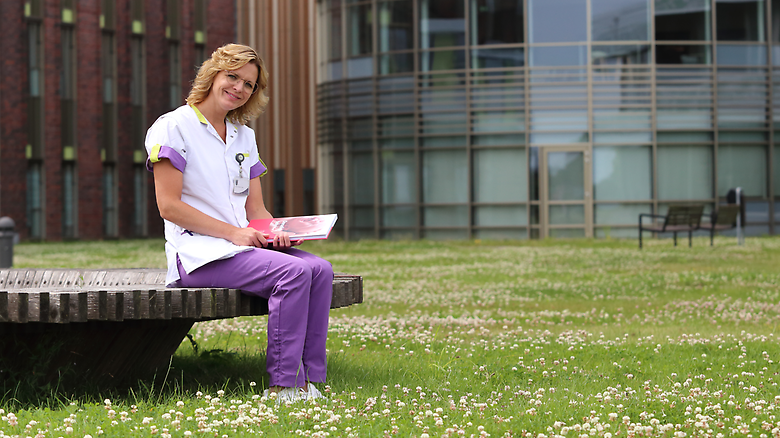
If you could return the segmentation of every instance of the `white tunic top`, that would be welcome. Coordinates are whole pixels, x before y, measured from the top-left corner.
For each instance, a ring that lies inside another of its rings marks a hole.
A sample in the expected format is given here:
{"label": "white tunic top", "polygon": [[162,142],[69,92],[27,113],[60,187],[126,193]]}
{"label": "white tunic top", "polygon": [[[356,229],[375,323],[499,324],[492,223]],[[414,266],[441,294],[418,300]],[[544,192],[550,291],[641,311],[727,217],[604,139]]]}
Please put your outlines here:
{"label": "white tunic top", "polygon": [[[166,158],[183,174],[182,201],[208,215],[237,227],[246,227],[248,223],[245,207],[248,192],[237,194],[233,191],[233,180],[239,176],[239,168],[244,177],[254,178],[266,174],[266,167],[259,157],[254,132],[251,128],[226,121],[227,130],[226,143],[222,140],[216,130],[194,106],[185,105],[162,116],[148,129],[145,144],[148,155],[145,167],[152,172],[152,164]],[[180,278],[177,266],[177,255],[187,273],[210,262],[231,257],[241,252],[252,250],[253,247],[235,245],[230,241],[189,231],[165,219],[166,256],[168,268],[166,284],[170,285]],[[244,159],[240,166],[236,154],[242,155]]]}

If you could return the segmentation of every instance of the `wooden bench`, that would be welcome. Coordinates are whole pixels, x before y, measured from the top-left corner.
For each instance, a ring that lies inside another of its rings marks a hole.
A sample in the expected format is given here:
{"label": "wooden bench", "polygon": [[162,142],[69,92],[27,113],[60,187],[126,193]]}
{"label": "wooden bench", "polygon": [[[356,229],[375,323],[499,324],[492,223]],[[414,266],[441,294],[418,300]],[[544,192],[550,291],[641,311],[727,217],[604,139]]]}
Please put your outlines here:
{"label": "wooden bench", "polygon": [[[701,219],[704,205],[671,205],[668,210],[665,216],[661,215],[649,214],[643,213],[639,215],[639,248],[642,249],[642,231],[650,231],[658,233],[668,232],[672,232],[674,236],[674,246],[677,246],[677,232],[688,232],[689,240],[689,247],[692,246],[692,232],[700,228]],[[652,223],[644,224],[643,221],[644,216],[653,219]]]}
{"label": "wooden bench", "polygon": [[[252,315],[265,315],[269,312],[266,299],[242,294],[239,290],[218,288],[168,288],[164,287],[165,271],[153,269],[82,270],[66,269],[0,269],[0,378],[12,378],[26,372],[46,373],[43,380],[54,382],[65,372],[97,384],[119,384],[132,377],[146,375],[166,369],[172,356],[195,322]],[[337,273],[333,282],[333,298],[331,308],[339,308],[363,302],[362,277]]]}

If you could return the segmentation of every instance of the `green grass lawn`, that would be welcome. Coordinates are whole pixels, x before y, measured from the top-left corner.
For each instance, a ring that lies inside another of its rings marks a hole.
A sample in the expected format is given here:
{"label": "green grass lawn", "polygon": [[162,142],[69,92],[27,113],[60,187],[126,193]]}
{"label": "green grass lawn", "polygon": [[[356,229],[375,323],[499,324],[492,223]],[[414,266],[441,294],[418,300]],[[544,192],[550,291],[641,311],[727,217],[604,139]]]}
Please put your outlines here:
{"label": "green grass lawn", "polygon": [[[636,437],[641,436],[780,437],[780,343],[780,238],[748,238],[744,246],[737,246],[734,239],[719,238],[711,248],[708,239],[696,238],[693,248],[672,246],[671,240],[651,240],[641,252],[635,240],[584,240],[508,242],[309,242],[303,248],[329,259],[336,270],[364,276],[364,304],[332,311],[329,335],[329,383],[321,388],[330,398],[329,403],[280,406],[260,396],[268,380],[264,372],[265,316],[198,323],[191,332],[198,349],[185,339],[165,373],[123,389],[86,388],[65,393],[52,388],[31,393],[9,384],[1,402],[0,436],[216,436],[409,436]],[[165,267],[162,240],[135,241],[23,244],[16,247],[14,267]]]}

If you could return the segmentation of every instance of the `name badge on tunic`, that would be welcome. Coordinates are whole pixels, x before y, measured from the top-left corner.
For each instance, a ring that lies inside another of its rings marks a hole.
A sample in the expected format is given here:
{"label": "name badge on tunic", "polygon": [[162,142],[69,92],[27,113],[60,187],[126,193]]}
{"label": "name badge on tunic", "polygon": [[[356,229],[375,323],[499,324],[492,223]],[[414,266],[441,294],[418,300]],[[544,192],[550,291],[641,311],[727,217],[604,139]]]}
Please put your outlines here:
{"label": "name badge on tunic", "polygon": [[238,194],[248,194],[249,186],[249,178],[239,176],[233,180],[233,193]]}
{"label": "name badge on tunic", "polygon": [[244,160],[244,154],[238,152],[235,157],[235,158],[239,165],[239,176],[233,179],[233,193],[238,194],[242,194],[247,195],[249,188],[249,178],[244,176],[243,172],[242,163]]}

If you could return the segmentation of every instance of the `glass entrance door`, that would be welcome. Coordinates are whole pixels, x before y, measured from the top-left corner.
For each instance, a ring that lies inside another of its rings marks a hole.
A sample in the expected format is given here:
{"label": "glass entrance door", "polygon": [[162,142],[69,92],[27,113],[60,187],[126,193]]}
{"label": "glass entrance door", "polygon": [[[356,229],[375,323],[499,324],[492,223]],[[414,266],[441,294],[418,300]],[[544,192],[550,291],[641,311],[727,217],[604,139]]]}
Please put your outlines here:
{"label": "glass entrance door", "polygon": [[542,237],[592,237],[592,177],[590,152],[588,147],[577,147],[547,147],[542,150],[540,167],[542,171],[541,177],[542,199]]}

